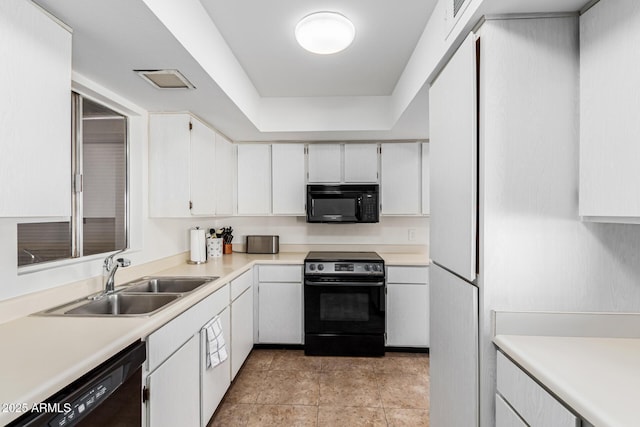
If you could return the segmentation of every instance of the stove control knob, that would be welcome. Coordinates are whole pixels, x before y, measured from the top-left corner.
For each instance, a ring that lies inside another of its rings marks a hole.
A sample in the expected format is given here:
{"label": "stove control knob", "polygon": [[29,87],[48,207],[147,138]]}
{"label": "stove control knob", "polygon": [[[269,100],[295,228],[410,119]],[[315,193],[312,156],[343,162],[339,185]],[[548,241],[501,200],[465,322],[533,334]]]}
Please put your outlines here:
{"label": "stove control knob", "polygon": [[367,264],[364,266],[364,270],[368,272],[369,271],[371,271],[371,266]]}
{"label": "stove control knob", "polygon": [[321,271],[325,270],[324,269],[324,265],[323,264],[319,264],[318,266],[318,270]]}
{"label": "stove control knob", "polygon": [[375,265],[374,266],[374,271],[378,272],[381,271],[381,266],[377,264]]}
{"label": "stove control knob", "polygon": [[315,271],[316,267],[315,264],[310,264],[308,267],[310,271]]}

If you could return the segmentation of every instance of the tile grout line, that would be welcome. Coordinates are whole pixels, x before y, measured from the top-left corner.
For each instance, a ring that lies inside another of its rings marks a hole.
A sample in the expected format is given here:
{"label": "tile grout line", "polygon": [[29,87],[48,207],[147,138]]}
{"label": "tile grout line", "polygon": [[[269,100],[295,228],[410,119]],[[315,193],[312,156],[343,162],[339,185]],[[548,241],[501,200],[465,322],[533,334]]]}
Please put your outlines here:
{"label": "tile grout line", "polygon": [[387,415],[387,410],[386,410],[384,402],[382,398],[381,388],[378,374],[378,370],[377,370],[374,365],[373,370],[374,376],[380,400],[381,407],[385,418],[385,422],[388,427],[389,425],[389,421]]}

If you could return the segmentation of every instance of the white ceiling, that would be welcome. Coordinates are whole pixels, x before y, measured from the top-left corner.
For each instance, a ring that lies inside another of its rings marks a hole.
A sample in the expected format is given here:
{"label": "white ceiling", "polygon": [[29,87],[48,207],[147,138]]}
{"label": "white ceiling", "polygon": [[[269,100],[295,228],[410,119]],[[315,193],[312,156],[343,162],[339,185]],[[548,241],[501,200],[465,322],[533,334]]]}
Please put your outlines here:
{"label": "white ceiling", "polygon": [[[149,111],[191,111],[235,141],[296,140],[428,139],[428,109],[427,76],[416,76],[415,62],[424,58],[425,36],[425,26],[438,0],[404,0],[400,3],[386,0],[280,0],[276,1],[250,0],[32,0],[73,28],[73,68],[75,72],[101,85]],[[337,11],[350,18],[356,26],[356,39],[350,47],[338,54],[315,56],[296,45],[293,30],[298,20],[311,12],[322,10]],[[517,6],[517,12],[575,10],[588,0],[521,0],[515,4],[510,0],[472,0],[483,5],[475,13],[505,13]],[[156,90],[131,70],[178,68],[196,86],[195,90]],[[415,60],[417,43],[422,43],[422,49]]]}
{"label": "white ceiling", "polygon": [[[332,96],[352,96],[391,95],[396,84],[424,29],[435,4],[435,0],[403,0],[401,4],[385,0],[352,0],[347,2],[338,0],[318,1],[280,0],[276,2],[248,0],[200,0],[261,96],[265,97]],[[356,27],[355,41],[344,51],[331,55],[316,55],[308,52],[295,43],[294,28],[302,17],[319,10],[338,11],[350,19]]]}

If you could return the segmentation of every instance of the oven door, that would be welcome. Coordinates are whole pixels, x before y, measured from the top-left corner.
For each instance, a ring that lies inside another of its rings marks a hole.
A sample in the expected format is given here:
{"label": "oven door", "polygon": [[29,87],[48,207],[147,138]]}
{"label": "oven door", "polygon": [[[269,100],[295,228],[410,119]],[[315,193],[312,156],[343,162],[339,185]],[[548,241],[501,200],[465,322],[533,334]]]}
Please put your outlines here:
{"label": "oven door", "polygon": [[358,281],[320,278],[305,278],[304,294],[305,306],[305,334],[348,335],[384,335],[385,327],[385,285],[384,280],[377,279],[373,281],[364,279]]}

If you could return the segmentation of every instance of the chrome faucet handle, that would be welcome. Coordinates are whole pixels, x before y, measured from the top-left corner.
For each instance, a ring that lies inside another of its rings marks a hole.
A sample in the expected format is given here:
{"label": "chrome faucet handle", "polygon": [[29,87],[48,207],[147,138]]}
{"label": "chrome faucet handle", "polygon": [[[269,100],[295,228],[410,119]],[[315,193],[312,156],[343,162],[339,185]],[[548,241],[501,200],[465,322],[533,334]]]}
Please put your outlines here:
{"label": "chrome faucet handle", "polygon": [[131,265],[131,261],[129,259],[123,258],[119,258],[115,261],[119,264],[120,267],[128,267]]}
{"label": "chrome faucet handle", "polygon": [[115,252],[104,259],[103,266],[103,285],[104,291],[96,298],[101,298],[106,295],[113,293],[115,288],[115,282],[114,278],[115,274],[119,267],[127,267],[131,265],[131,260],[124,258],[119,258],[114,261],[114,256],[123,252],[127,249],[125,248]]}
{"label": "chrome faucet handle", "polygon": [[104,268],[108,271],[113,267],[113,260],[114,256],[118,255],[126,250],[126,248],[123,248],[106,257],[104,260],[103,264]]}

